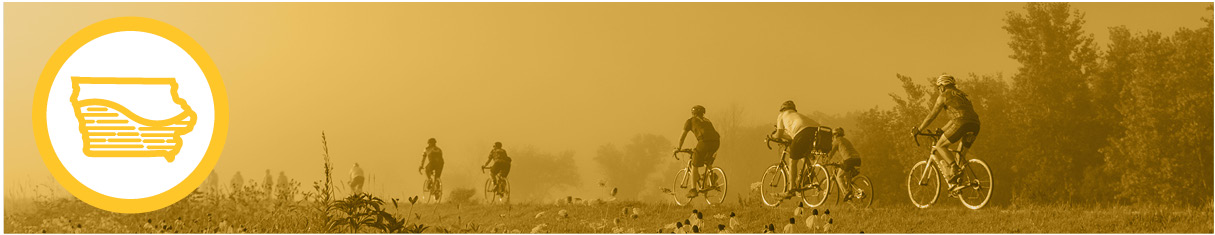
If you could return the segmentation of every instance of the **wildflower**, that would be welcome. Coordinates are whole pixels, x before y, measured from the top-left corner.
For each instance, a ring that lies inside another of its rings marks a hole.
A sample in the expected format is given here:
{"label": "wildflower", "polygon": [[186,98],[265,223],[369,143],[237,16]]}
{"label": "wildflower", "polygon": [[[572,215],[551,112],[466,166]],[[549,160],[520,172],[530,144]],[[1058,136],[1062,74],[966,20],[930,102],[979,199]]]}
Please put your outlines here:
{"label": "wildflower", "polygon": [[538,233],[546,233],[545,229],[546,229],[548,225],[543,223],[541,224],[540,224],[531,229],[531,233],[535,234]]}

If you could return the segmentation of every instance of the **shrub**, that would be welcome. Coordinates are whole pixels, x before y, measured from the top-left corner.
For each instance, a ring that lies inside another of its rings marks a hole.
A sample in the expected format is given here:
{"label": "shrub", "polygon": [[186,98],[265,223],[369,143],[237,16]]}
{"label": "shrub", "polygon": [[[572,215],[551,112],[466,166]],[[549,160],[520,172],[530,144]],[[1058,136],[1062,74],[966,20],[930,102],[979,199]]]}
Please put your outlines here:
{"label": "shrub", "polygon": [[455,203],[474,203],[473,197],[476,195],[476,190],[469,188],[459,188],[452,191],[449,196],[449,201]]}

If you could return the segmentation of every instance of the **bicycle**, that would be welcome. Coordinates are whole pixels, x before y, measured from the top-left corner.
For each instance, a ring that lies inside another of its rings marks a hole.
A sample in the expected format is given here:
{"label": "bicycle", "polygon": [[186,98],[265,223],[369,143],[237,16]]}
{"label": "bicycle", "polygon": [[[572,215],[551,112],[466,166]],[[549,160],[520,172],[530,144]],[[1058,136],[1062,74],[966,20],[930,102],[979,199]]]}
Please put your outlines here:
{"label": "bicycle", "polygon": [[427,177],[423,184],[423,189],[425,200],[428,203],[433,202],[437,203],[441,202],[442,192],[442,184],[441,180],[431,178]]}
{"label": "bicycle", "polygon": [[[852,199],[844,200],[844,196],[837,192],[836,195],[836,204],[848,203],[852,208],[861,209],[868,208],[872,203],[875,195],[872,184],[868,177],[858,173],[858,174],[850,179],[850,185],[852,188]],[[843,166],[841,163],[831,163],[827,164],[822,164],[822,166],[828,169],[827,172],[837,172],[826,177],[833,183],[837,183],[834,185],[838,185],[837,177],[844,177]]]}
{"label": "bicycle", "polygon": [[[973,142],[976,133],[970,132],[964,136],[964,142],[959,144],[957,149],[946,149],[955,153],[956,158],[954,162],[961,169],[954,178],[958,179],[957,184],[944,179],[945,184],[949,189],[950,197],[956,197],[967,207],[971,209],[979,209],[985,206],[990,199],[993,182],[992,173],[987,163],[978,159],[970,159],[963,161],[967,142]],[[916,163],[908,174],[907,183],[909,197],[915,206],[919,208],[926,208],[934,204],[940,196],[941,186],[943,175],[934,162],[937,157],[931,148],[927,159]],[[945,133],[938,129],[930,132],[919,132],[913,137],[919,147],[918,136],[927,136],[932,138],[935,143]]]}
{"label": "bicycle", "polygon": [[[784,199],[791,198],[790,194],[801,193],[802,202],[811,207],[816,207],[825,203],[830,189],[829,174],[824,166],[816,164],[810,164],[811,159],[804,159],[802,171],[797,174],[803,184],[799,187],[791,187],[788,182],[792,175],[790,167],[785,160],[789,153],[789,142],[777,139],[764,138],[768,149],[772,149],[771,143],[776,142],[781,148],[779,163],[774,164],[766,169],[761,179],[761,199],[765,205],[773,207],[779,206]],[[823,158],[827,154],[813,147],[811,153],[815,160]],[[827,127],[819,127],[818,132],[823,133],[831,133],[831,129]]]}
{"label": "bicycle", "polygon": [[[490,204],[497,202],[505,204],[509,204],[510,192],[510,186],[509,181],[505,178],[501,179],[501,186],[496,190],[494,190],[495,186],[494,182],[494,178],[492,175],[486,180],[484,190],[485,196],[487,200]],[[482,167],[483,174],[485,170],[491,167]]]}
{"label": "bicycle", "polygon": [[[714,205],[723,203],[725,197],[727,192],[727,177],[723,170],[719,167],[714,167],[706,169],[705,173],[701,174],[700,182],[693,182],[692,178],[693,170],[693,149],[681,149],[672,154],[679,161],[678,153],[684,153],[688,154],[688,163],[686,167],[678,171],[673,185],[674,191],[672,194],[677,205],[683,206],[690,205],[691,201],[694,197],[687,197],[691,187],[695,187],[696,194],[703,194],[707,204]],[[711,185],[706,187],[705,185]]]}

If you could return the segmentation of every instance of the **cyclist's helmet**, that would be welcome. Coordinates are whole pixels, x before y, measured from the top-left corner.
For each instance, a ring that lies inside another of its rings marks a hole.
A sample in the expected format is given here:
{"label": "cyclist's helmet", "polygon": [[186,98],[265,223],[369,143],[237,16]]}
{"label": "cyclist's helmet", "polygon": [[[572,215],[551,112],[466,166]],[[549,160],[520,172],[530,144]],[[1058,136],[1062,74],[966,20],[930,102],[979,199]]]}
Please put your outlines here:
{"label": "cyclist's helmet", "polygon": [[796,107],[795,103],[791,100],[786,100],[788,101],[783,102],[779,111],[792,110],[796,111]]}
{"label": "cyclist's helmet", "polygon": [[936,82],[937,87],[938,86],[944,86],[955,85],[956,81],[954,77],[950,75],[946,74],[944,74],[939,76]]}
{"label": "cyclist's helmet", "polygon": [[844,130],[842,127],[840,128],[836,128],[833,132],[834,136],[841,137],[843,137],[845,135]]}
{"label": "cyclist's helmet", "polygon": [[502,143],[500,142],[495,142],[494,144],[494,148],[500,148],[502,147]]}
{"label": "cyclist's helmet", "polygon": [[429,138],[427,142],[429,143],[427,144],[433,145],[437,143],[437,140],[434,138]]}
{"label": "cyclist's helmet", "polygon": [[704,115],[706,111],[705,107],[704,107],[700,105],[695,105],[697,106],[692,107],[691,111],[693,115],[698,116],[702,116]]}

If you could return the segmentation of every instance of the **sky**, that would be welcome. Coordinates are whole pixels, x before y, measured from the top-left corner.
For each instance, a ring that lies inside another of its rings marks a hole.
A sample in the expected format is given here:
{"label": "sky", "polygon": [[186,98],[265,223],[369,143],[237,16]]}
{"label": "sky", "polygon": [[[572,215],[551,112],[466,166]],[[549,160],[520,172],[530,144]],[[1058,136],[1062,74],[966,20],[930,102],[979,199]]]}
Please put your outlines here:
{"label": "sky", "polygon": [[[719,108],[734,106],[744,109],[744,123],[755,125],[770,123],[781,101],[796,100],[800,110],[839,115],[893,104],[888,94],[900,92],[896,73],[922,78],[945,74],[1014,74],[1019,64],[1012,60],[1003,21],[1009,11],[1022,12],[1023,3],[4,3],[4,162],[6,194],[19,185],[42,184],[52,180],[35,147],[30,122],[34,85],[49,56],[69,36],[89,24],[118,16],[143,16],[170,23],[193,37],[211,56],[222,75],[230,100],[230,124],[225,149],[216,169],[224,182],[238,170],[248,179],[260,179],[265,170],[282,171],[307,185],[320,178],[320,133],[325,130],[338,172],[346,172],[355,161],[380,180],[372,185],[389,194],[415,193],[422,178],[415,171],[427,138],[437,138],[447,157],[447,185],[473,184],[483,178],[477,171],[494,141],[502,141],[507,149],[529,146],[548,152],[573,151],[581,169],[595,173],[594,149],[608,143],[625,143],[633,134],[656,133],[675,141],[692,105],[706,105],[710,120]],[[1197,28],[1212,15],[1207,3],[1073,3],[1074,8],[1086,13],[1086,29],[1104,47],[1110,27],[1125,25],[1133,31],[1151,30],[1170,34],[1180,27]],[[401,183],[409,187],[382,186]]]}

